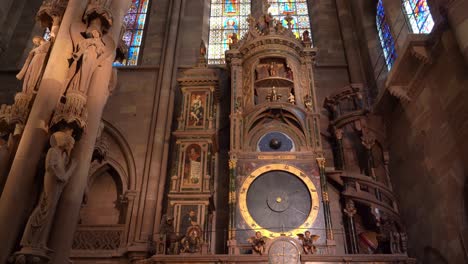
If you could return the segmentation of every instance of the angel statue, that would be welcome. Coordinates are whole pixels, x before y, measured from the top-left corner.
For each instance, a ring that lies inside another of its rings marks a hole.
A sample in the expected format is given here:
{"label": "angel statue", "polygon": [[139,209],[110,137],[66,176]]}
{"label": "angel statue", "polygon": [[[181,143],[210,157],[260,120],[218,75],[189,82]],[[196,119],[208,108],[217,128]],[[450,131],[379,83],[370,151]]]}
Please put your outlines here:
{"label": "angel statue", "polygon": [[254,234],[256,235],[252,237],[247,240],[250,244],[251,243],[253,251],[261,255],[265,252],[266,237],[264,237],[260,231],[258,231]]}
{"label": "angel statue", "polygon": [[50,42],[39,36],[35,36],[32,41],[35,47],[30,51],[28,56],[20,72],[15,76],[19,80],[23,80],[23,85],[22,92],[27,93],[33,92],[41,76],[42,71],[47,54],[50,48]]}
{"label": "angel statue", "polygon": [[314,244],[319,238],[321,236],[315,235],[311,235],[310,231],[307,231],[303,234],[297,234],[298,237],[302,242],[303,249],[305,254],[312,254],[316,253],[317,250],[315,245]]}

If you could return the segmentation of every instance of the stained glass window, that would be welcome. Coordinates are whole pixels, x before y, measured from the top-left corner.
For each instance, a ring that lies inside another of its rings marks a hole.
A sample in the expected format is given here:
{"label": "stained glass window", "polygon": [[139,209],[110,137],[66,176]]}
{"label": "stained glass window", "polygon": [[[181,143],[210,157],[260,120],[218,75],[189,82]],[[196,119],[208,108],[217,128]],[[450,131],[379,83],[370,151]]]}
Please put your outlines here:
{"label": "stained glass window", "polygon": [[137,65],[143,36],[145,23],[147,14],[148,4],[149,0],[132,0],[131,6],[127,13],[124,17],[124,25],[126,29],[122,37],[128,48],[128,54],[126,59],[121,64],[117,62],[117,65],[125,65],[132,66]]}
{"label": "stained glass window", "polygon": [[284,19],[287,15],[291,15],[293,19],[292,24],[293,31],[298,39],[304,30],[308,30],[310,33],[310,27],[308,9],[306,0],[269,0],[270,7],[268,11],[270,13],[274,16],[273,17],[281,21],[284,27],[288,27],[287,23]]}
{"label": "stained glass window", "polygon": [[404,0],[403,6],[409,21],[410,26],[414,34],[415,33],[430,33],[434,26],[434,21],[431,14],[430,9],[427,3],[427,0]]}
{"label": "stained glass window", "polygon": [[247,18],[250,13],[250,0],[211,0],[210,31],[209,35],[208,56],[208,63],[213,64],[220,64],[224,63],[224,53],[229,47],[229,45],[232,41],[233,34],[236,33],[239,39],[248,31],[248,25]]}
{"label": "stained glass window", "polygon": [[382,0],[379,0],[377,8],[376,23],[380,41],[388,70],[390,70],[397,56],[395,48],[395,44],[394,39],[392,35],[390,27],[386,19],[384,8],[382,4]]}

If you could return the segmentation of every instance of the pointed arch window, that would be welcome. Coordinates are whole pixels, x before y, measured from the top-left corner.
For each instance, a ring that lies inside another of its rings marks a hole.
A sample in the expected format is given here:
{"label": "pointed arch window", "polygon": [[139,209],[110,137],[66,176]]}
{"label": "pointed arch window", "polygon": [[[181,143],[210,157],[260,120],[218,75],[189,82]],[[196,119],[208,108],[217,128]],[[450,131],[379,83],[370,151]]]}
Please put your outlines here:
{"label": "pointed arch window", "polygon": [[128,53],[126,59],[123,60],[122,64],[118,63],[116,65],[136,66],[138,62],[139,55],[141,50],[141,46],[143,37],[149,2],[149,0],[132,0],[131,5],[127,13],[124,17],[124,21],[125,31],[123,34],[122,38],[128,48]]}
{"label": "pointed arch window", "polygon": [[382,2],[382,0],[379,0],[377,7],[376,23],[379,37],[383,52],[385,60],[388,70],[391,69],[397,56],[395,48],[395,42],[389,25],[386,19],[385,12]]}
{"label": "pointed arch window", "polygon": [[210,27],[208,49],[208,64],[224,64],[224,52],[229,48],[229,44],[232,43],[232,37],[235,32],[240,39],[248,30],[248,25],[247,18],[250,14],[251,7],[250,0],[211,0]]}
{"label": "pointed arch window", "polygon": [[428,5],[427,0],[404,0],[403,5],[410,27],[413,33],[422,34],[426,33],[426,34],[431,32],[434,26],[434,21],[432,16]]}
{"label": "pointed arch window", "polygon": [[267,0],[270,5],[268,12],[272,14],[274,18],[275,18],[282,22],[284,27],[288,27],[287,23],[284,18],[288,15],[291,15],[293,19],[292,24],[293,31],[298,39],[304,30],[308,30],[310,33],[310,26],[308,8],[306,0]]}

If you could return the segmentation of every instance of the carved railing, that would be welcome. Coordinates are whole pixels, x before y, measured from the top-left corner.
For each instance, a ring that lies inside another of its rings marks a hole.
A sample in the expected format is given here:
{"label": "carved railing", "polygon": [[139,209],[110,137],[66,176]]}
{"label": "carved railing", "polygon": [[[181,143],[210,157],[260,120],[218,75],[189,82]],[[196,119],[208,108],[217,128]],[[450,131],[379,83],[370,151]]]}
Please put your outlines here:
{"label": "carved railing", "polygon": [[117,250],[121,246],[124,232],[124,225],[80,225],[75,233],[72,248],[73,250],[86,251],[94,251],[113,250]]}
{"label": "carved railing", "polygon": [[342,175],[341,178],[343,179],[344,187],[343,195],[352,199],[356,201],[359,201],[372,206],[378,207],[387,211],[395,215],[399,215],[395,196],[394,196],[392,192],[387,186],[372,179],[371,177],[363,175]]}
{"label": "carved railing", "polygon": [[347,86],[327,97],[324,102],[324,107],[329,111],[330,115],[330,119],[333,126],[341,127],[340,123],[342,123],[345,119],[347,123],[349,118],[361,116],[367,112],[363,95],[363,88],[362,84],[351,84]]}

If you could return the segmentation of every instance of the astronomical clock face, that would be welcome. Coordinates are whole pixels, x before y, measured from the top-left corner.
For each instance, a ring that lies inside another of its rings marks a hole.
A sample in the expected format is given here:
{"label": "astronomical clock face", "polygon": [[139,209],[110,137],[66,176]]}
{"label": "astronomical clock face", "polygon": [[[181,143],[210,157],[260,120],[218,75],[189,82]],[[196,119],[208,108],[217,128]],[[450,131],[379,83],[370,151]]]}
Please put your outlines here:
{"label": "astronomical clock face", "polygon": [[294,144],[290,137],[283,133],[279,132],[270,132],[261,137],[257,145],[257,149],[262,152],[288,151],[294,151]]}
{"label": "astronomical clock face", "polygon": [[251,229],[261,231],[264,236],[276,237],[282,234],[293,235],[297,233],[302,233],[304,229],[310,228],[317,216],[319,206],[317,191],[311,180],[302,172],[298,169],[294,167],[282,164],[271,164],[258,169],[248,176],[241,188],[239,198],[241,214]]}
{"label": "astronomical clock face", "polygon": [[268,252],[269,258],[269,263],[274,264],[291,264],[300,263],[299,260],[300,256],[299,251],[295,245],[291,242],[286,240],[280,240],[275,242],[270,246],[269,253]]}

